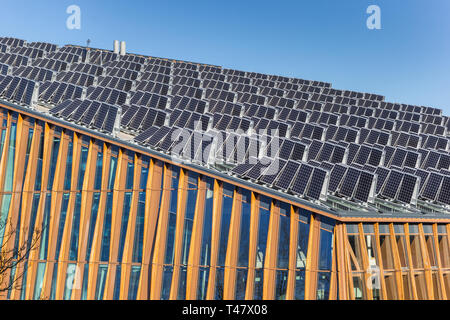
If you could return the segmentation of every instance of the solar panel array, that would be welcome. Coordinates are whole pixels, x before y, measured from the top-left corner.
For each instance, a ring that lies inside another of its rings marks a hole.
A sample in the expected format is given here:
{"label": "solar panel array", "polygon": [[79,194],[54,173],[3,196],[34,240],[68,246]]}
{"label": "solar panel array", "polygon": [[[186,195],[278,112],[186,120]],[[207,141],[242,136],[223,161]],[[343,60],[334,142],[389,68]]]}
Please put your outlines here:
{"label": "solar panel array", "polygon": [[51,107],[50,114],[73,122],[109,133],[119,130],[132,135],[136,143],[223,170],[244,179],[313,200],[325,201],[329,195],[364,204],[384,200],[403,206],[414,207],[419,200],[441,205],[449,205],[450,147],[450,118],[436,108],[386,102],[381,95],[332,88],[329,83],[230,69],[204,64],[130,54],[121,56],[110,51],[73,46],[58,47],[47,43],[28,43],[14,38],[0,38],[0,91],[3,98],[31,105],[30,99],[24,93],[38,86],[38,103]]}

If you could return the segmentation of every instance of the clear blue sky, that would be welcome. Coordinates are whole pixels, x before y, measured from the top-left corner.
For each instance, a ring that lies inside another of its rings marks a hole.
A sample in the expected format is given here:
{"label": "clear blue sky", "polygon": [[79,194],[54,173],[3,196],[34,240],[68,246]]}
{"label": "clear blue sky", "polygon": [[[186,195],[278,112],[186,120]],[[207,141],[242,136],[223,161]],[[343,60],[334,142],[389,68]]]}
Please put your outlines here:
{"label": "clear blue sky", "polygon": [[[92,41],[91,46],[112,49],[113,39],[126,40],[128,52],[221,65],[230,68],[331,82],[334,88],[354,90],[385,95],[388,101],[430,106],[441,108],[446,115],[450,114],[450,0],[311,0],[273,1],[257,0],[185,0],[181,1],[159,0],[113,0],[47,0],[43,1],[21,0],[1,0],[0,36],[13,36],[32,41],[45,41],[62,45],[70,43],[84,45],[89,37]],[[381,8],[382,30],[369,30],[366,26],[366,8],[373,3]],[[81,8],[81,30],[70,30],[66,29],[67,7],[74,4]]]}

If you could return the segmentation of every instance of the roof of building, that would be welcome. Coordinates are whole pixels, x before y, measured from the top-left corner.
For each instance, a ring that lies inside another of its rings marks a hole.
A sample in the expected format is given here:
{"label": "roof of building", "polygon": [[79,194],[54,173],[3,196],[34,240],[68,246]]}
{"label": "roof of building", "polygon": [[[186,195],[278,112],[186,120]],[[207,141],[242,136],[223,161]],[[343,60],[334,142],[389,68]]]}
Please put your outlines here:
{"label": "roof of building", "polygon": [[132,54],[121,55],[112,51],[69,45],[60,48],[56,45],[10,38],[0,38],[0,99],[50,118],[102,134],[111,138],[214,173],[259,188],[347,217],[357,216],[374,217],[394,215],[404,217],[440,217],[450,213],[450,118],[436,108],[386,102],[384,97],[376,94],[334,89],[330,83],[229,69],[218,66]]}

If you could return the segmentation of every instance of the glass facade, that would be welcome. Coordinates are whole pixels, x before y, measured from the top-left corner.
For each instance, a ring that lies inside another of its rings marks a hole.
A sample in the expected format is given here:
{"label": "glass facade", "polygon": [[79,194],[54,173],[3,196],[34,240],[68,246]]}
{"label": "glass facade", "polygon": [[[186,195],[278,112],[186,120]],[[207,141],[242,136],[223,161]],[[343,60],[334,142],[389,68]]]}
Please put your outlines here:
{"label": "glass facade", "polygon": [[17,231],[2,245],[31,248],[26,261],[15,268],[4,278],[14,282],[16,276],[23,290],[12,287],[1,299],[133,299],[438,299],[448,299],[450,292],[449,223],[345,222],[331,218],[316,209],[296,206],[243,187],[167,162],[45,122],[11,112],[1,113],[0,182],[3,187],[0,197],[1,220],[10,222]]}

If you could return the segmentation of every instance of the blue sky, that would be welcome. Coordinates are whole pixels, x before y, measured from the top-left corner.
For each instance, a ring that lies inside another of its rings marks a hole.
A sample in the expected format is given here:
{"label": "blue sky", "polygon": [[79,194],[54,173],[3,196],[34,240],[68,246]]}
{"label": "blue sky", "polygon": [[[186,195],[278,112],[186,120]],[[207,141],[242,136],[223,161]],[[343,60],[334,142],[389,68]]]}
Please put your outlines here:
{"label": "blue sky", "polygon": [[[446,0],[294,0],[290,1],[240,0],[193,0],[189,1],[151,0],[104,0],[47,0],[43,1],[21,0],[2,0],[2,18],[0,22],[0,36],[13,36],[32,41],[44,41],[63,45],[67,43],[85,45],[87,39],[91,39],[93,47],[112,49],[113,39],[126,40],[128,52],[221,65],[230,68],[331,82],[334,88],[374,93],[385,95],[388,101],[443,108],[446,115],[450,114],[450,1]],[[378,5],[381,9],[381,30],[370,30],[365,26],[368,15],[365,11],[369,5]],[[67,7],[74,4],[81,8],[81,30],[66,29]]]}

